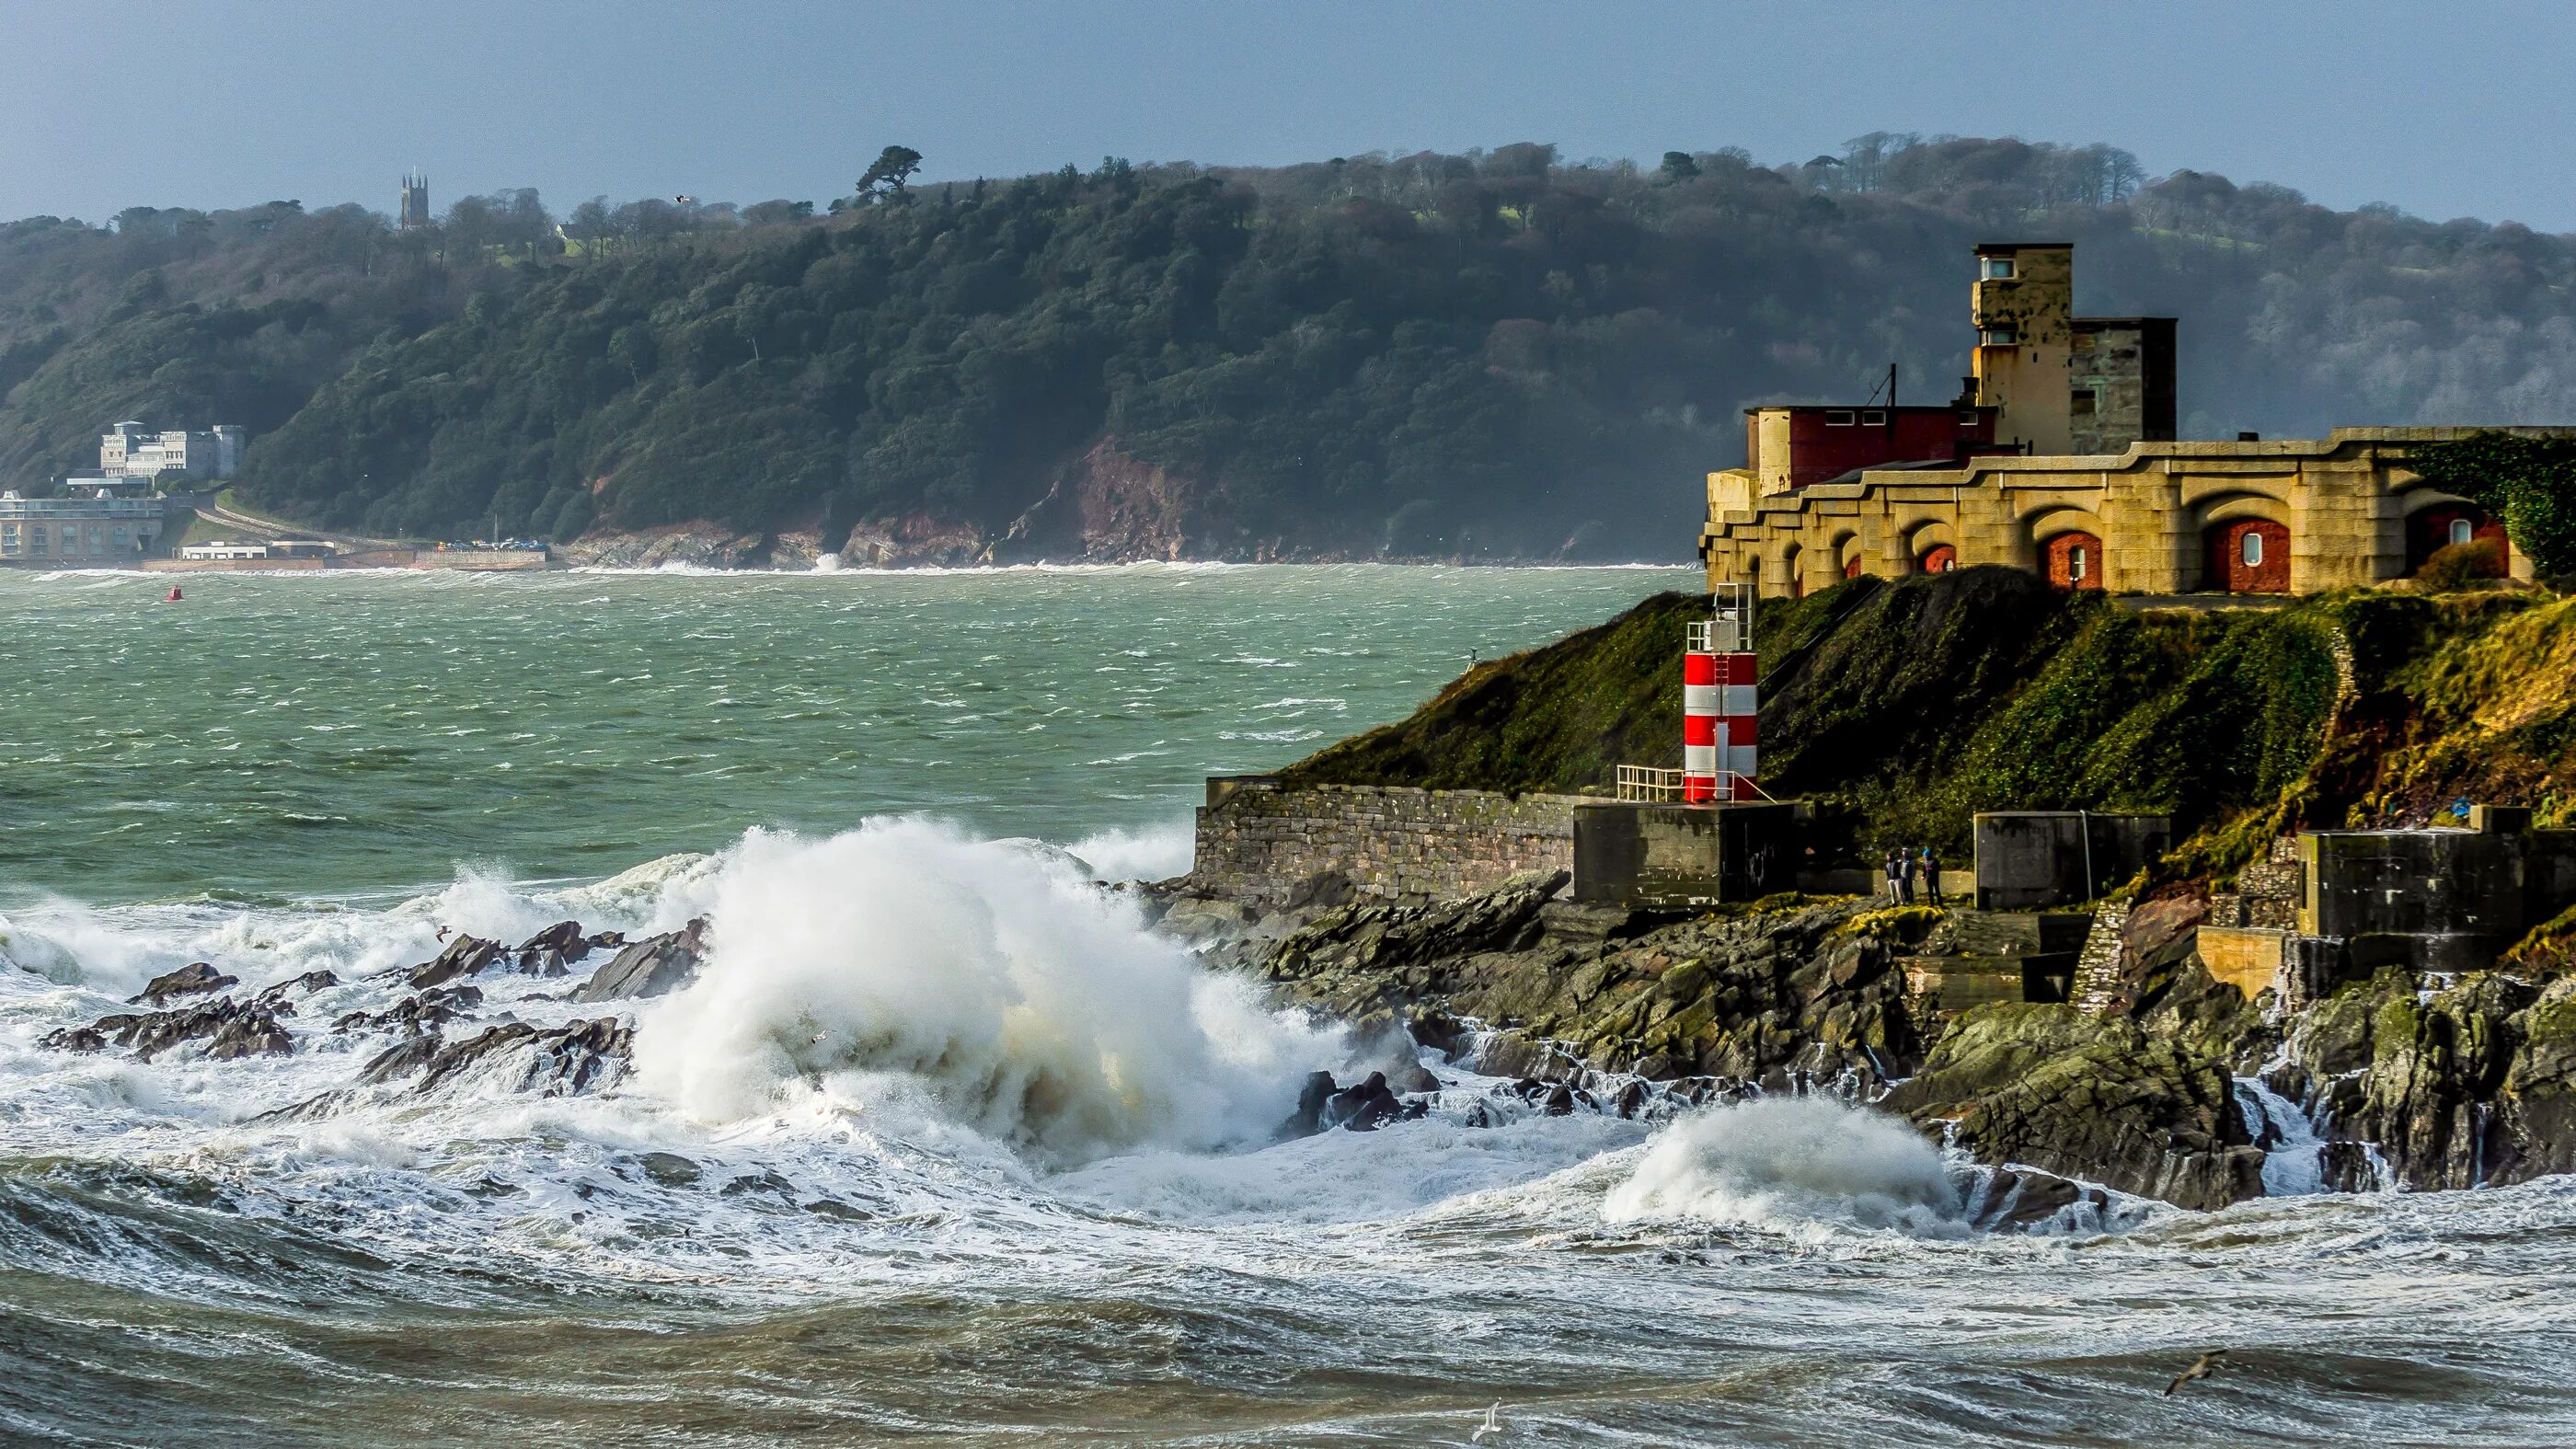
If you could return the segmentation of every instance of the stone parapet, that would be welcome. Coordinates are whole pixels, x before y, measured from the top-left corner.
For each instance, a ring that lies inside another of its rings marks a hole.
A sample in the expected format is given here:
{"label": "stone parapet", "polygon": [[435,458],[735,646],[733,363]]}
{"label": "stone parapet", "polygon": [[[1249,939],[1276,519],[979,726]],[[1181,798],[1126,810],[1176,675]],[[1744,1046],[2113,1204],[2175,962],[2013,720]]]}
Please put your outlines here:
{"label": "stone parapet", "polygon": [[1198,811],[1192,886],[1266,908],[1357,897],[1450,899],[1482,892],[1523,871],[1572,870],[1574,853],[1573,809],[1587,797],[1399,787],[1329,785],[1287,788],[1271,777],[1225,777],[1211,783],[1209,804]]}

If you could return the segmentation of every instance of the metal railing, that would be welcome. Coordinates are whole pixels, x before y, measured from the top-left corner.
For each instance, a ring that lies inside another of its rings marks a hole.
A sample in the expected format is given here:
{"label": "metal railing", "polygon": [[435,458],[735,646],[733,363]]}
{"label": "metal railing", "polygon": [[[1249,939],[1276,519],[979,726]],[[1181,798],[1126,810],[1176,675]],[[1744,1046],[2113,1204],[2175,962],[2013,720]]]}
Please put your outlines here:
{"label": "metal railing", "polygon": [[1712,592],[1712,618],[1688,624],[1686,646],[1692,652],[1719,653],[1748,653],[1754,650],[1754,618],[1756,595],[1754,588],[1749,584],[1728,583],[1715,586]]}
{"label": "metal railing", "polygon": [[1617,799],[1625,802],[1679,801],[1682,793],[1684,770],[1621,765],[1616,770]]}
{"label": "metal railing", "polygon": [[[1616,798],[1624,803],[1679,802],[1684,798],[1684,770],[1621,765],[1616,767]],[[1713,803],[1737,802],[1752,798],[1776,802],[1757,782],[1736,772],[1720,770],[1713,778]]]}

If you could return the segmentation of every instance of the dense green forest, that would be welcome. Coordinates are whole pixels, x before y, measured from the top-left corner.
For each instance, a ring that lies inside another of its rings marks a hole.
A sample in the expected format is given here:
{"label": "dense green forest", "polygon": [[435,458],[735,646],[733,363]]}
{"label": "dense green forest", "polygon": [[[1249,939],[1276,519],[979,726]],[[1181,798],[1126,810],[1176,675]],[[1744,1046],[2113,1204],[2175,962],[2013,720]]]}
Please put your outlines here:
{"label": "dense green forest", "polygon": [[498,532],[551,537],[704,520],[735,530],[818,529],[827,548],[855,524],[939,527],[1049,555],[1175,550],[1194,556],[1687,557],[1705,471],[1741,461],[1740,408],[1760,401],[1862,396],[1897,363],[1909,401],[1950,396],[1965,365],[1969,244],[1991,238],[2072,239],[2084,310],[2179,315],[2185,436],[2314,432],[2336,424],[2576,420],[2576,235],[2313,206],[2294,191],[2185,171],[2151,181],[2118,149],[1872,135],[1804,165],[1759,166],[1738,150],[1668,154],[1658,166],[1562,160],[1542,144],[1258,169],[1123,163],[1010,180],[908,186],[917,157],[892,147],[855,196],[827,204],[584,203],[559,221],[531,191],[459,201],[435,228],[403,233],[362,207],[126,211],[104,226],[44,217],[0,226],[0,479],[23,488],[92,461],[100,424],[132,416],[166,427],[236,421],[254,433],[239,491],[256,506],[321,525],[416,536]]}

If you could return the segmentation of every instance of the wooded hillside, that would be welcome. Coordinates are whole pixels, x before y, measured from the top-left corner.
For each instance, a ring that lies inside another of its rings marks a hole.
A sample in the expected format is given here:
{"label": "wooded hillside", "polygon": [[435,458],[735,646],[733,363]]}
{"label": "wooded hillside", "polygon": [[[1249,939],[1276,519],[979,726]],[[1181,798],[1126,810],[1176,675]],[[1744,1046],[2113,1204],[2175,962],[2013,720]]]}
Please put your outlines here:
{"label": "wooded hillside", "polygon": [[2308,205],[2295,192],[2183,171],[2141,189],[2135,161],[2112,149],[1870,137],[1830,164],[1762,168],[1738,152],[1672,153],[1660,168],[1564,163],[1543,145],[1257,170],[1124,164],[990,183],[889,188],[832,208],[584,204],[559,232],[533,192],[467,199],[434,231],[399,233],[361,208],[126,212],[105,228],[41,217],[0,227],[0,477],[21,488],[94,460],[95,432],[114,418],[251,428],[244,496],[287,517],[382,534],[576,534],[704,519],[734,530],[819,529],[828,548],[855,523],[949,528],[1037,556],[1686,557],[1706,470],[1741,461],[1740,408],[1764,400],[1862,397],[1898,363],[1906,401],[1949,397],[1964,365],[1969,244],[2043,235],[2075,241],[2084,310],[2179,315],[2184,434],[2311,433],[2336,424],[2576,420],[2576,237]]}

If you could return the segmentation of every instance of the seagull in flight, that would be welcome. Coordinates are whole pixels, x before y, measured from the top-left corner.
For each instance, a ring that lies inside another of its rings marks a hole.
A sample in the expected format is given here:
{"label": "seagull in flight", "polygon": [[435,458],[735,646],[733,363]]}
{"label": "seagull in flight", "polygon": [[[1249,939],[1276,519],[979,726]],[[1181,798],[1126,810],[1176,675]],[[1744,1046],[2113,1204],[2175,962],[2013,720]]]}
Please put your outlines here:
{"label": "seagull in flight", "polygon": [[1488,1409],[1483,1421],[1471,1434],[1471,1442],[1481,1442],[1489,1435],[1500,1435],[1505,1427],[1499,1419],[1499,1403],[1497,1402]]}
{"label": "seagull in flight", "polygon": [[2202,1354],[2195,1363],[2173,1379],[2165,1391],[2165,1396],[2170,1396],[2187,1383],[2208,1377],[2212,1373],[2226,1353],[2226,1349],[2215,1349]]}

